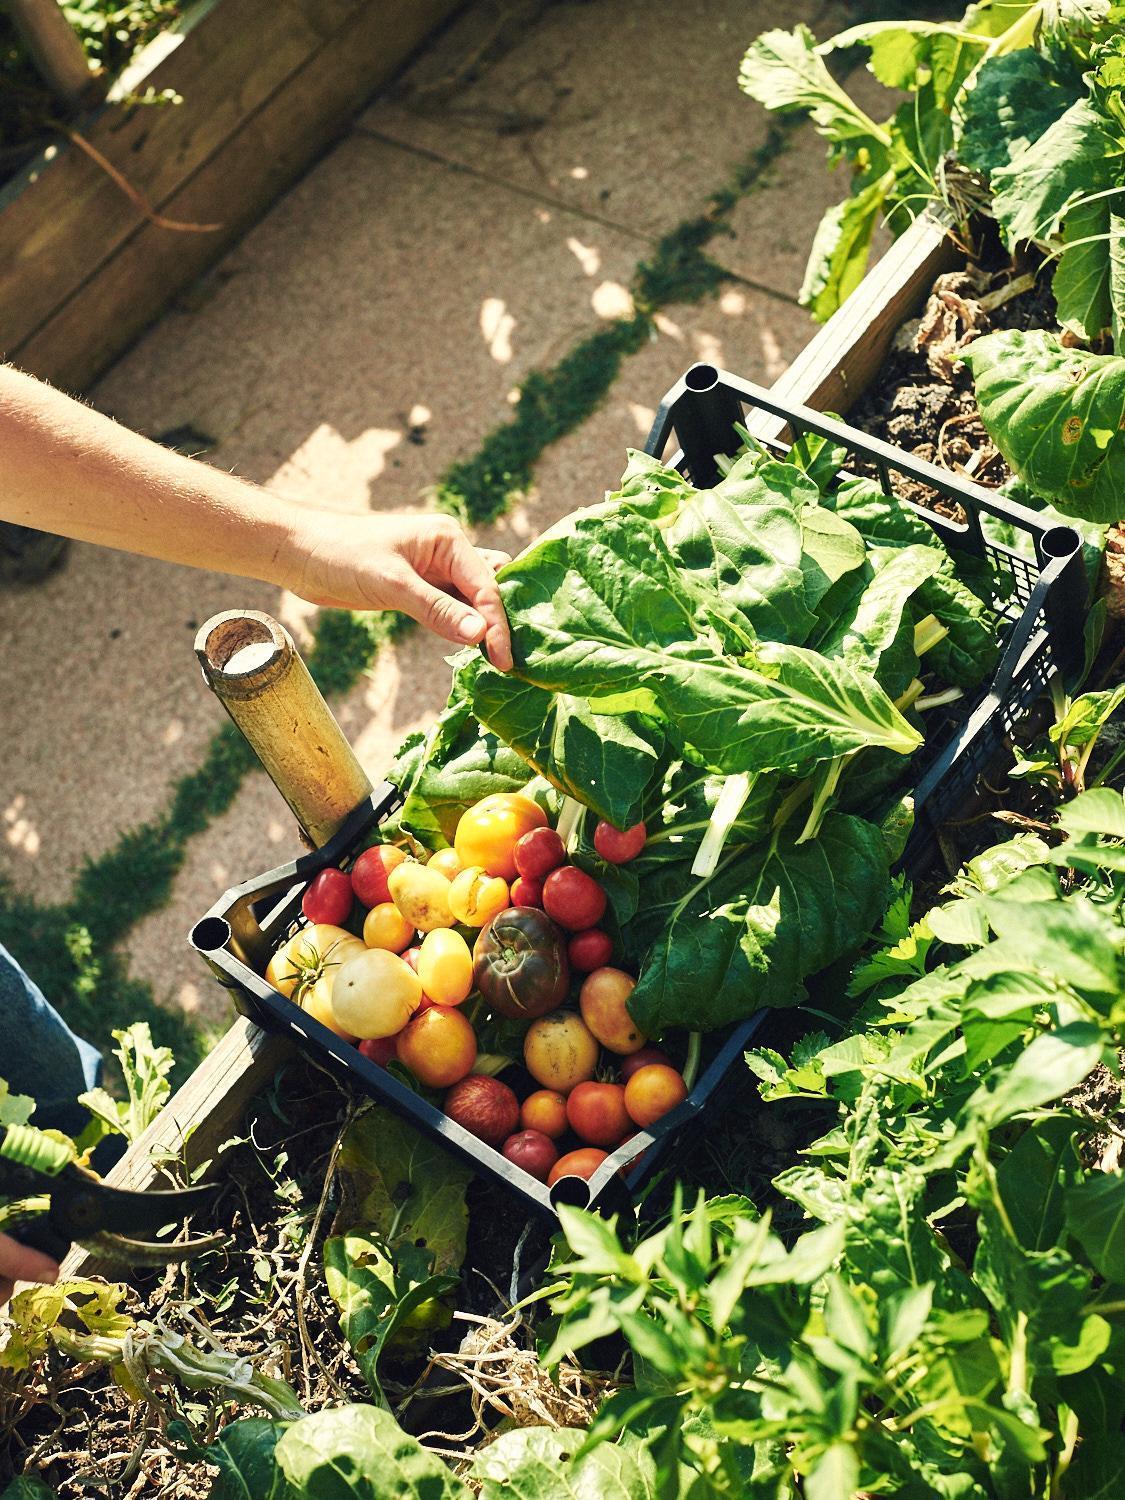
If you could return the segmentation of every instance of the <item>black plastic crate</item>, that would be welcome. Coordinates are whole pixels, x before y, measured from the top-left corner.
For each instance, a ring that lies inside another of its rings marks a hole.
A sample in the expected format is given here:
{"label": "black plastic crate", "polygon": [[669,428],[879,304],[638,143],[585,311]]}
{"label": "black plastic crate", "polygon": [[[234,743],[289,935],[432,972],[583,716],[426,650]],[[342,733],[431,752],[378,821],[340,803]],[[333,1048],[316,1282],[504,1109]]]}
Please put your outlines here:
{"label": "black plastic crate", "polygon": [[[916,781],[916,828],[902,863],[910,873],[920,873],[930,854],[936,825],[951,813],[970,788],[976,775],[994,760],[1011,725],[1038,695],[1056,669],[1068,671],[1081,656],[1086,587],[1079,535],[1069,527],[1048,526],[1034,513],[808,408],[777,402],[769,392],[706,365],[695,365],[666,395],[645,448],[660,456],[673,434],[681,449],[671,458],[700,488],[718,480],[717,454],[734,454],[741,444],[733,426],[757,410],[785,420],[794,439],[811,431],[845,447],[852,459],[873,466],[890,494],[896,472],[931,486],[964,507],[967,525],[914,506],[949,548],[987,559],[996,580],[996,604],[1005,622],[1007,639],[992,685],[926,753]],[[299,920],[303,888],[324,867],[346,865],[400,801],[397,789],[385,783],[361,804],[326,846],[228,891],[193,929],[189,941],[233,994],[240,1010],[264,1028],[292,1035],[305,1053],[340,1079],[386,1104],[482,1173],[505,1185],[529,1208],[553,1217],[557,1203],[566,1202],[610,1212],[629,1209],[633,1196],[682,1127],[699,1115],[770,1013],[764,1011],[729,1029],[704,1038],[704,1061],[685,1103],[610,1155],[588,1182],[567,1177],[550,1190],[473,1136],[388,1071],[369,1060],[267,984],[261,974],[271,954]],[[1008,521],[1033,536],[1036,562],[985,540],[979,526],[984,512]]]}

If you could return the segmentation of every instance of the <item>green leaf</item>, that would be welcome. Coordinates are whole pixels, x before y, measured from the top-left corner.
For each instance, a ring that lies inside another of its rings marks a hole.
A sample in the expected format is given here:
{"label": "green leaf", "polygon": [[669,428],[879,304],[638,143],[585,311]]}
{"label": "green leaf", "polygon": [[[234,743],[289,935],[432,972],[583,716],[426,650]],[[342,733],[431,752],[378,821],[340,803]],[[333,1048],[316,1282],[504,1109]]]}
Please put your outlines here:
{"label": "green leaf", "polygon": [[1125,684],[1120,684],[1116,688],[1082,694],[1071,701],[1061,719],[1050,728],[1049,735],[1052,743],[1066,747],[1081,748],[1093,741],[1125,701]]}
{"label": "green leaf", "polygon": [[1125,796],[1120,792],[1106,788],[1096,788],[1083,793],[1071,802],[1063,805],[1058,812],[1058,823],[1071,837],[1091,834],[1125,840]]}
{"label": "green leaf", "polygon": [[851,1500],[859,1486],[859,1459],[856,1446],[848,1442],[836,1442],[827,1448],[807,1475],[804,1484],[804,1494],[808,1500]]}
{"label": "green leaf", "polygon": [[465,1194],[472,1173],[439,1146],[385,1108],[371,1108],[358,1115],[347,1131],[340,1152],[339,1163],[342,1203],[332,1230],[339,1235],[354,1227],[373,1232],[397,1247],[400,1241],[432,1254],[434,1273],[457,1271],[464,1257],[468,1219]]}
{"label": "green leaf", "polygon": [[206,1451],[207,1462],[219,1468],[219,1474],[208,1493],[208,1500],[290,1500],[292,1493],[274,1455],[277,1445],[289,1424],[258,1418],[243,1418],[227,1424]]}
{"label": "green leaf", "polygon": [[835,143],[854,149],[864,145],[887,143],[887,135],[868,118],[830,74],[819,53],[814,34],[802,23],[789,32],[774,29],[758,37],[743,57],[739,74],[739,87],[769,110],[807,113],[820,133]]}
{"label": "green leaf", "polygon": [[1102,199],[1089,203],[1076,204],[1067,212],[1063,236],[1063,248],[1052,282],[1059,326],[1081,338],[1093,340],[1110,327],[1113,317],[1110,288],[1109,200]]}
{"label": "green leaf", "polygon": [[828,320],[855,289],[866,274],[873,236],[893,184],[893,174],[886,173],[860,187],[848,198],[826,210],[816,230],[798,299],[820,323]]}
{"label": "green leaf", "polygon": [[1032,1251],[1042,1251],[1059,1242],[1065,1221],[1067,1196],[1080,1174],[1074,1122],[1065,1116],[1060,1115],[1033,1123],[997,1167],[997,1184],[1007,1217],[1021,1245]]}
{"label": "green leaf", "polygon": [[6,1081],[0,1076],[0,1126],[5,1127],[26,1125],[35,1109],[35,1100],[29,1096],[12,1094]]}
{"label": "green leaf", "polygon": [[656,1500],[659,1492],[655,1462],[646,1448],[637,1440],[598,1444],[575,1461],[574,1457],[588,1437],[582,1429],[533,1427],[504,1432],[476,1454],[469,1477],[480,1486],[481,1500],[577,1500]]}
{"label": "green leaf", "polygon": [[1021,241],[1045,242],[1058,232],[1069,209],[1083,196],[1112,187],[1114,175],[1113,158],[1121,153],[1104,117],[1089,99],[1080,99],[1009,165],[994,171],[992,213],[1013,248]]}
{"label": "green leaf", "polygon": [[1083,1248],[1099,1273],[1111,1282],[1125,1282],[1125,1177],[1119,1172],[1096,1172],[1069,1187],[1066,1194],[1066,1223],[1069,1231]]}
{"label": "green leaf", "polygon": [[994,1126],[1016,1114],[1031,1110],[1061,1097],[1079,1084],[1102,1058],[1104,1044],[1100,1027],[1086,1022],[1073,1022],[1035,1039],[1008,1071],[995,1080],[985,1080],[969,1102],[969,1108],[985,1125]]}
{"label": "green leaf", "polygon": [[[355,1231],[327,1239],[324,1248],[324,1266],[328,1290],[341,1311],[341,1327],[372,1393],[381,1404],[387,1404],[378,1375],[378,1361],[389,1342],[417,1315],[458,1284],[457,1275],[431,1274],[431,1252],[409,1243],[400,1243],[392,1253],[385,1242],[369,1234]],[[449,1322],[449,1314],[437,1308],[425,1326]]]}
{"label": "green leaf", "polygon": [[[0,1500],[53,1500],[58,1493],[40,1479],[33,1477],[17,1477],[6,1487]],[[270,1496],[265,1496],[263,1500],[271,1500]]]}
{"label": "green leaf", "polygon": [[[830,813],[816,839],[798,845],[793,834],[784,835],[772,846],[759,846],[726,861],[712,879],[669,903],[663,930],[648,952],[628,1007],[646,1035],[659,1037],[667,1027],[682,1025],[686,1006],[697,1029],[708,1030],[748,1016],[763,1005],[789,1005],[800,997],[802,980],[853,949],[878,919],[888,887],[886,852],[879,830],[861,819]],[[644,912],[649,923],[661,918],[659,891],[653,890]]]}
{"label": "green leaf", "polygon": [[988,175],[1020,157],[1073,103],[1081,85],[1072,68],[1033,48],[1021,48],[983,61],[972,88],[961,97],[957,152],[960,162]]}
{"label": "green leaf", "polygon": [[1121,495],[1125,482],[1125,358],[1064,348],[1055,337],[1041,330],[1007,330],[977,339],[963,355],[973,374],[982,420],[1003,456],[1026,483],[1065,513],[1100,522],[1114,522],[1122,512]]}
{"label": "green leaf", "polygon": [[290,1426],[278,1443],[274,1454],[286,1477],[302,1500],[404,1500],[405,1496],[428,1500],[471,1500],[471,1490],[455,1476],[440,1458],[426,1450],[411,1436],[404,1432],[390,1413],[373,1406],[344,1406],[315,1413]]}

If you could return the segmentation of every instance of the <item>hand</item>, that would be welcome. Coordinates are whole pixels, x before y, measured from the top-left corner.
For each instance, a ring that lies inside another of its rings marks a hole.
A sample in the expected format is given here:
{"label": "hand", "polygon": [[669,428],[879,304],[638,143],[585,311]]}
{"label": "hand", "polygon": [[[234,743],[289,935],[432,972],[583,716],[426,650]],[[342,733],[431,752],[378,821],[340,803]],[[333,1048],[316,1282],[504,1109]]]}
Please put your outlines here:
{"label": "hand", "polygon": [[26,1247],[7,1235],[0,1233],[0,1307],[4,1306],[10,1298],[14,1282],[18,1280],[35,1281],[52,1285],[56,1280],[59,1272],[59,1266],[42,1252]]}
{"label": "hand", "polygon": [[399,609],[443,638],[462,646],[484,642],[492,664],[505,672],[513,665],[508,627],[494,573],[509,558],[507,553],[475,548],[461,526],[449,516],[354,514],[301,506],[294,518],[282,571],[282,582],[293,592],[317,605],[365,610]]}

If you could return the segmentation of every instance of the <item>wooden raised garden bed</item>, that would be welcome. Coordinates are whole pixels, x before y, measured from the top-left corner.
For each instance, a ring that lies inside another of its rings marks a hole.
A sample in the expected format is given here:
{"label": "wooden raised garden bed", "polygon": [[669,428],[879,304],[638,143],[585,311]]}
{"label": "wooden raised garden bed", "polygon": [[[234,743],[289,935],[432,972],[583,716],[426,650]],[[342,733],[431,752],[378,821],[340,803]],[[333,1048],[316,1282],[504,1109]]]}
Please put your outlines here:
{"label": "wooden raised garden bed", "polygon": [[[116,85],[107,103],[73,123],[86,148],[62,136],[0,190],[0,355],[30,372],[73,389],[88,385],[182,289],[211,265],[311,163],[376,89],[388,81],[432,31],[458,8],[459,0],[419,0],[406,6],[393,0],[198,0],[177,24],[144,49]],[[158,217],[213,229],[186,231],[161,227],[94,157],[96,153]],[[173,90],[183,98],[179,105],[141,106],[121,101],[151,91]]]}

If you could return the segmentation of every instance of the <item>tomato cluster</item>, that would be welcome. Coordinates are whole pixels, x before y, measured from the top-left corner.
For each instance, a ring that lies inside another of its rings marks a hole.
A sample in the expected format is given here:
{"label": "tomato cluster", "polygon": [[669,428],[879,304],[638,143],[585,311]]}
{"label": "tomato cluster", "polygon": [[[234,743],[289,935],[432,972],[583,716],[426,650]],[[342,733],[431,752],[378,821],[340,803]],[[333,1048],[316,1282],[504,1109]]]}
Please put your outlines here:
{"label": "tomato cluster", "polygon": [[[687,1086],[664,1054],[649,1047],[626,1009],[635,979],[610,963],[614,943],[599,924],[607,908],[606,892],[592,876],[568,861],[566,846],[538,803],[518,793],[485,797],[461,815],[451,846],[421,861],[396,844],[377,844],[358,855],[350,870],[324,869],[309,883],[301,903],[307,922],[274,953],[265,975],[275,987],[381,1067],[396,1061],[426,1088],[445,1090],[444,1107],[450,1117],[538,1180],[552,1182],[564,1175],[589,1176],[609,1152],[682,1101]],[[478,1070],[477,1030],[463,1008],[529,1023],[522,1046],[525,1068],[539,1087],[521,1102],[504,1081]],[[623,832],[599,822],[593,840],[600,857],[615,864],[636,857],[645,843],[643,823]],[[559,1155],[569,1136],[582,1144]],[[577,1009],[564,1007],[576,988]],[[603,1057],[618,1065],[614,1078]]]}

